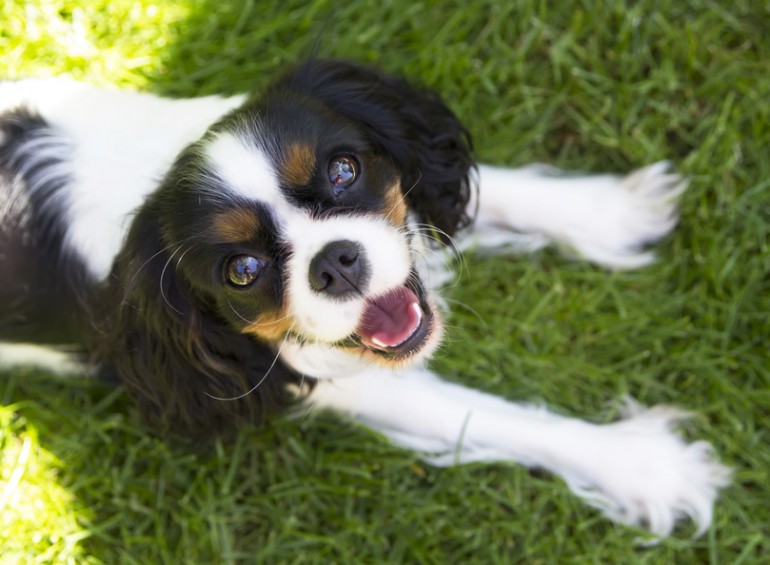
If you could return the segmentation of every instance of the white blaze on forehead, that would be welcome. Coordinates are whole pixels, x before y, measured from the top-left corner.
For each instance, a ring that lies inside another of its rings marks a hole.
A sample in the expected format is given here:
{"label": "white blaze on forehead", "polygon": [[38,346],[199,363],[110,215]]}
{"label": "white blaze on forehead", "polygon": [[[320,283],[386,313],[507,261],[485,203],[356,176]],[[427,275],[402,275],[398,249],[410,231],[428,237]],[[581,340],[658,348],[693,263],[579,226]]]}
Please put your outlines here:
{"label": "white blaze on forehead", "polygon": [[205,147],[204,153],[208,163],[214,170],[226,183],[230,192],[249,201],[259,202],[269,206],[278,211],[286,212],[289,205],[281,193],[278,182],[278,175],[263,150],[232,133],[219,133],[212,142]]}

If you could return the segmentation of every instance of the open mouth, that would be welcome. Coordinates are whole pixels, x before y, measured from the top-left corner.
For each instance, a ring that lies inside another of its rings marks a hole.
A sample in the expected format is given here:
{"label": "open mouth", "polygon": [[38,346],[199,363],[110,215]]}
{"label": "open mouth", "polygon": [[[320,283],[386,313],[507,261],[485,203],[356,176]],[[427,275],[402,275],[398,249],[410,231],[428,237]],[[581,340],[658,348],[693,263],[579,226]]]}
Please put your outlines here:
{"label": "open mouth", "polygon": [[424,310],[416,293],[404,285],[382,296],[369,300],[356,332],[358,338],[365,347],[375,352],[391,357],[401,357],[409,355],[419,350],[430,332],[430,313]]}

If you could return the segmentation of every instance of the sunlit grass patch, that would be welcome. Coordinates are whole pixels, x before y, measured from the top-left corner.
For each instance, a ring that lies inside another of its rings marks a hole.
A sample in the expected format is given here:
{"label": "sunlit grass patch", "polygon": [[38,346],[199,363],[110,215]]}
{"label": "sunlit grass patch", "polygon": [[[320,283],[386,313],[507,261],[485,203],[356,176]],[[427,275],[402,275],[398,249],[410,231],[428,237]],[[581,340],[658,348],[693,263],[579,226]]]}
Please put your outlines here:
{"label": "sunlit grass patch", "polygon": [[188,12],[189,2],[160,2],[149,0],[96,0],[86,3],[62,0],[12,1],[0,5],[0,71],[4,78],[60,75],[65,74],[103,84],[129,84],[138,88],[146,85],[148,74],[157,74],[161,51],[176,38],[176,24],[183,21]]}
{"label": "sunlit grass patch", "polygon": [[3,564],[58,563],[87,562],[80,543],[89,534],[80,521],[77,501],[70,492],[59,484],[58,479],[63,463],[41,445],[35,428],[11,406],[0,406],[0,560]]}

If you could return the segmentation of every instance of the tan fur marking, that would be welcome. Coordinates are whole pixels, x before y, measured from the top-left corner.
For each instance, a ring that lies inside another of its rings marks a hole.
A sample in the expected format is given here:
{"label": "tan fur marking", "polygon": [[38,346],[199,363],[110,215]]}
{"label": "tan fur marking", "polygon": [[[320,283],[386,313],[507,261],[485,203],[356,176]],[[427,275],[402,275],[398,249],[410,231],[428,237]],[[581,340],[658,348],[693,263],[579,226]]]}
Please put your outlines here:
{"label": "tan fur marking", "polygon": [[252,240],[257,233],[260,227],[259,219],[253,212],[247,209],[239,208],[218,214],[214,219],[213,228],[215,236],[227,243],[236,243]]}
{"label": "tan fur marking", "polygon": [[293,321],[287,313],[280,311],[272,315],[261,316],[252,324],[246,326],[241,333],[250,334],[269,342],[274,343],[281,342],[293,325]]}
{"label": "tan fur marking", "polygon": [[408,211],[406,199],[401,190],[400,183],[396,183],[392,187],[388,189],[385,200],[385,205],[381,212],[386,219],[394,225],[399,228],[405,225]]}
{"label": "tan fur marking", "polygon": [[303,186],[309,183],[312,178],[315,168],[316,162],[314,146],[305,143],[297,142],[290,145],[286,148],[285,160],[282,166],[282,175],[287,182],[295,186]]}

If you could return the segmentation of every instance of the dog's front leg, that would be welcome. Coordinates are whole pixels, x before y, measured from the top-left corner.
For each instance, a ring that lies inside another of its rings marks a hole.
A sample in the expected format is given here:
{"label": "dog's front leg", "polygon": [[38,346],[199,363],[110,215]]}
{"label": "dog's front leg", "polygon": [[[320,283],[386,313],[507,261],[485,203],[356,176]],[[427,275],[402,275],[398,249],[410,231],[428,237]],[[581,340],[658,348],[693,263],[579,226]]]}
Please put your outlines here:
{"label": "dog's front leg", "polygon": [[677,519],[689,516],[696,523],[698,535],[710,524],[713,501],[719,488],[728,482],[729,471],[713,459],[710,446],[703,441],[689,444],[671,430],[683,413],[668,407],[645,409],[629,403],[624,419],[612,423],[596,424],[555,414],[544,407],[518,404],[443,380],[426,370],[418,369],[396,373],[378,369],[365,372],[354,377],[319,382],[309,400],[315,408],[332,410],[350,417],[383,434],[399,445],[419,452],[431,463],[442,466],[481,461],[509,461],[548,469],[563,478],[574,492],[617,522],[648,527],[656,535],[669,535]]}
{"label": "dog's front leg", "polygon": [[576,175],[541,165],[533,165],[517,169],[500,168],[483,165],[479,167],[478,217],[474,227],[460,241],[461,247],[498,251],[511,247],[518,251],[531,251],[553,242],[579,256],[611,269],[637,268],[654,261],[654,253],[645,250],[645,245],[659,240],[671,231],[677,222],[677,199],[686,187],[686,181],[679,175],[669,172],[669,164],[661,162],[638,170],[626,176],[610,175]]}

